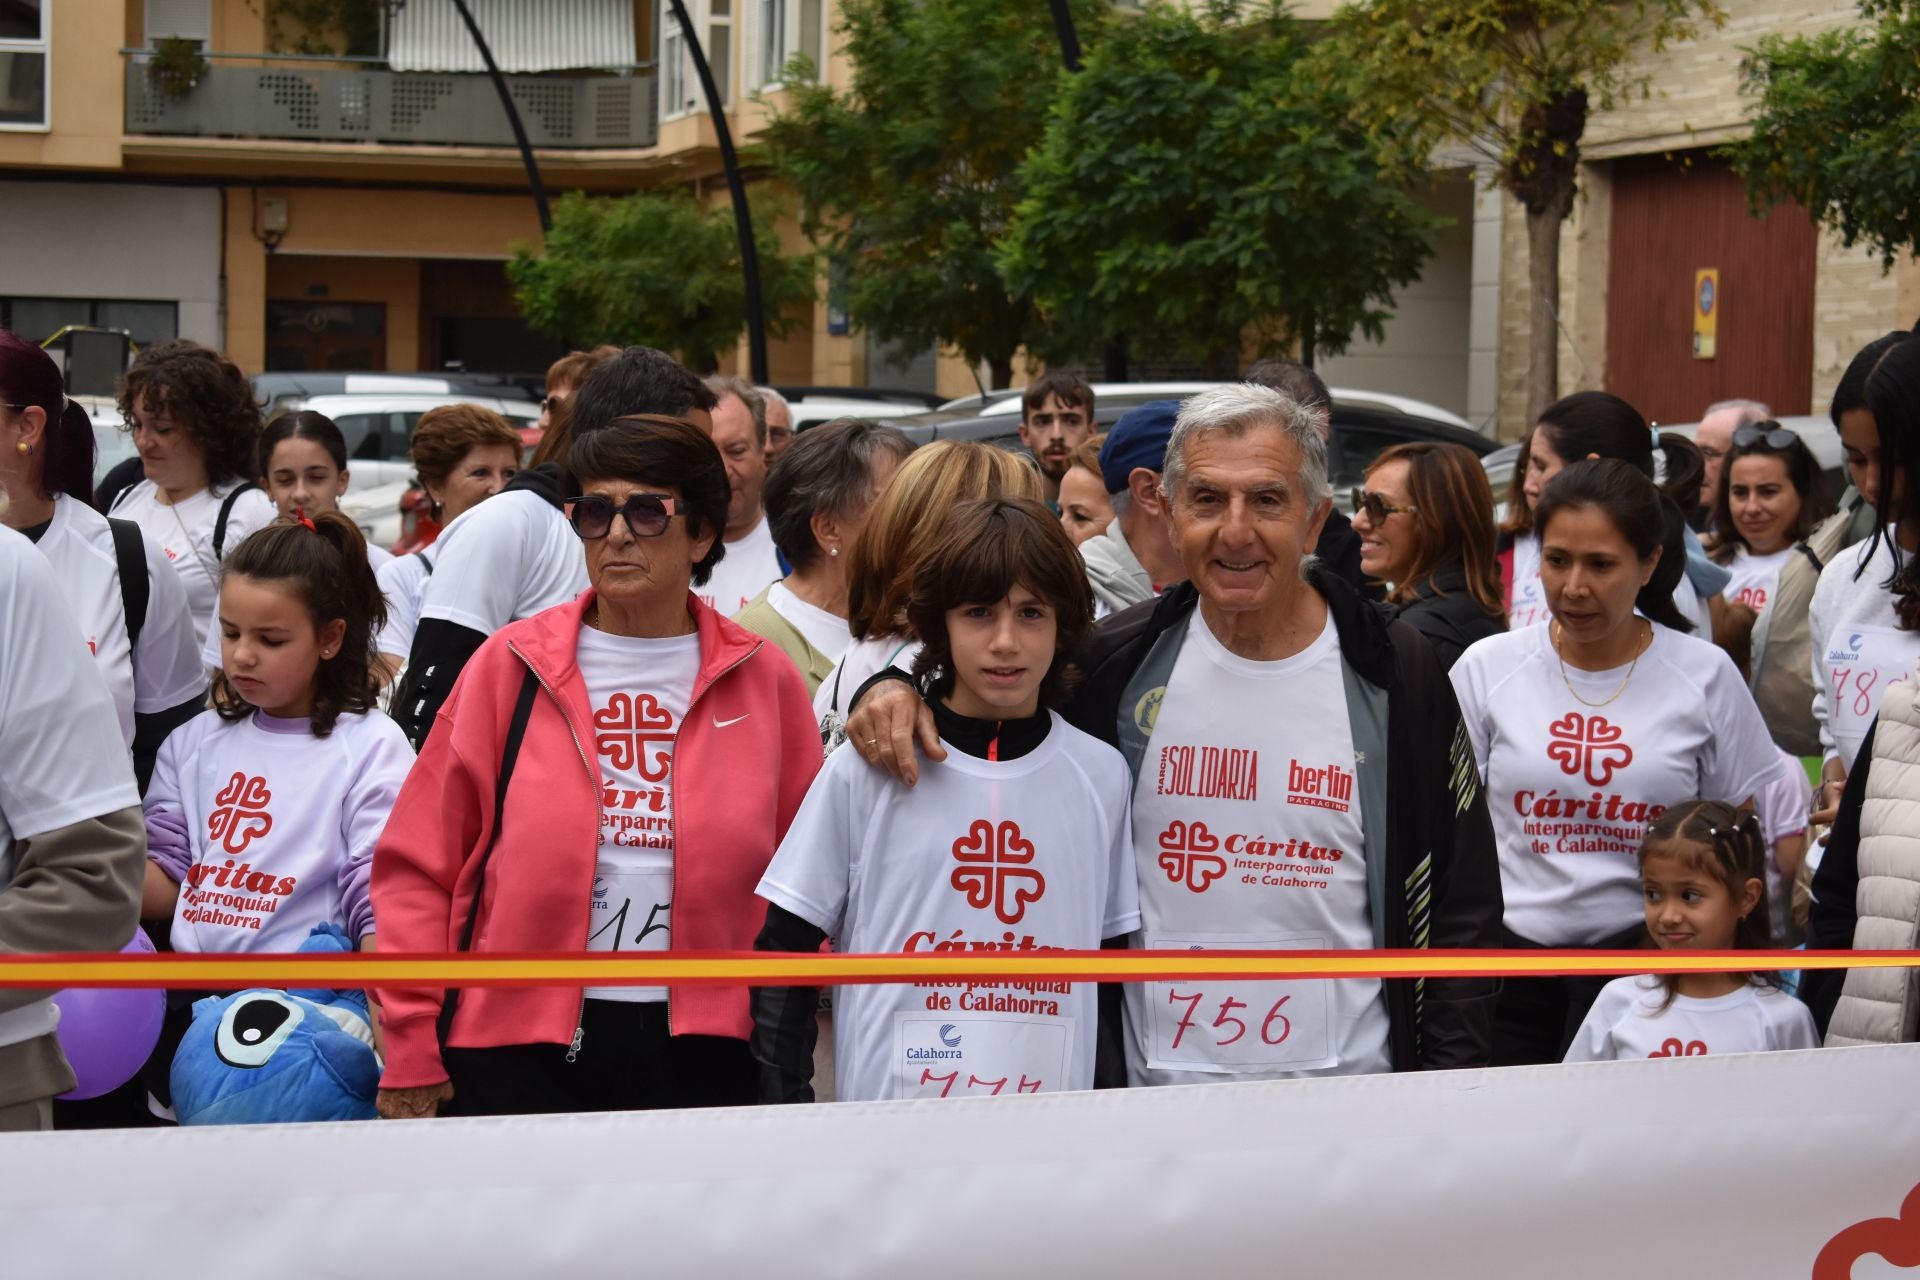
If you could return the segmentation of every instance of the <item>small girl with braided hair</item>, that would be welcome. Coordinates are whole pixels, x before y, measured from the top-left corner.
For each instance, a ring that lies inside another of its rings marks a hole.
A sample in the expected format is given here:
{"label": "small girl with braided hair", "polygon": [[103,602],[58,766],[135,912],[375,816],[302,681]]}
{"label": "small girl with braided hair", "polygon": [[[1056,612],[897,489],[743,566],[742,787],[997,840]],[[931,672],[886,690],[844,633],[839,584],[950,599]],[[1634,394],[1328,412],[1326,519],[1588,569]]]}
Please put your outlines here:
{"label": "small girl with braided hair", "polygon": [[[1813,1048],[1819,1044],[1811,1014],[1803,1003],[1781,991],[1775,973],[1737,971],[1625,976],[1605,986],[1575,1036],[1565,1061],[1580,1062]],[[1672,805],[1653,822],[1643,840],[1639,857],[1648,931],[1660,949],[1674,951],[1766,950],[1771,946],[1766,894],[1766,841],[1757,816],[1718,801],[1691,799]]]}

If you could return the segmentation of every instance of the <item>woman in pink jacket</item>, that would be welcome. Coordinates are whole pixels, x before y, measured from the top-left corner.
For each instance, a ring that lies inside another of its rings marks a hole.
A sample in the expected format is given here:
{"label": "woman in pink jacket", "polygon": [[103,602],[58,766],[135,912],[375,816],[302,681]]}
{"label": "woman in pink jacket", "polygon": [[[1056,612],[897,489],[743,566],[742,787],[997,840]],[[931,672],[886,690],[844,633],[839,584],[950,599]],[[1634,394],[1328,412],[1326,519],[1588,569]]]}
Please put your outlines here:
{"label": "woman in pink jacket", "polygon": [[[676,418],[627,417],[576,440],[569,466],[581,489],[569,517],[584,544],[591,589],[578,598],[502,629],[478,649],[440,713],[375,853],[372,893],[382,950],[424,952],[750,950],[760,919],[753,892],[821,763],[817,725],[801,675],[779,650],[704,606],[691,593],[719,562],[730,486],[720,455],[705,432]],[[387,1058],[378,1107],[387,1118],[745,1104],[757,1098],[746,988],[526,988],[379,991]]]}

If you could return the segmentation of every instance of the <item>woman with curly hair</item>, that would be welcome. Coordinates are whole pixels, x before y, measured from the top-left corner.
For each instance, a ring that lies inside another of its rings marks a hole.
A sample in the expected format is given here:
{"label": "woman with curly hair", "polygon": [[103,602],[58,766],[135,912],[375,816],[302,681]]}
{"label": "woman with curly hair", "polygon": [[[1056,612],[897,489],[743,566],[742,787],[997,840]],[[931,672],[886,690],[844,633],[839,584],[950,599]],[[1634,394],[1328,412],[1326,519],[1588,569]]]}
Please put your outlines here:
{"label": "woman with curly hair", "polygon": [[157,543],[180,576],[197,630],[196,647],[205,647],[211,630],[223,553],[275,518],[275,505],[254,483],[261,418],[249,380],[229,358],[191,341],[173,340],[142,350],[124,377],[118,404],[141,460],[145,478],[120,494],[110,514],[135,522]]}

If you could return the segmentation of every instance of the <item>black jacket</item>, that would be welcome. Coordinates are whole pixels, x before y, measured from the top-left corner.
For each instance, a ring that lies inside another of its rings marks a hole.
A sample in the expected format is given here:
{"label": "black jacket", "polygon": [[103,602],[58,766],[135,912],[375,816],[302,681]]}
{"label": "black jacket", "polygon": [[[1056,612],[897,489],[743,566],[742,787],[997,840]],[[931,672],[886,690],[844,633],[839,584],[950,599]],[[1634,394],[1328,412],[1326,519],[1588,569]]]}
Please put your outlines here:
{"label": "black jacket", "polygon": [[1385,605],[1389,617],[1397,617],[1426,638],[1444,671],[1449,671],[1467,647],[1478,641],[1507,631],[1506,618],[1487,614],[1469,593],[1464,572],[1456,568],[1443,570],[1415,587],[1416,598],[1408,603]]}
{"label": "black jacket", "polygon": [[[1308,579],[1327,601],[1345,662],[1359,679],[1384,694],[1386,707],[1385,904],[1375,904],[1387,948],[1498,948],[1503,907],[1496,848],[1468,737],[1451,685],[1427,643],[1408,625],[1386,619],[1341,578],[1318,569]],[[1383,984],[1391,1025],[1391,1052],[1395,1070],[1484,1066],[1490,1061],[1490,1031],[1497,979],[1390,980]],[[1083,680],[1063,713],[1073,725],[1109,744],[1119,745],[1123,695],[1158,638],[1173,628],[1185,625],[1199,598],[1191,584],[1179,584],[1161,596],[1114,615],[1096,629],[1082,666]]]}
{"label": "black jacket", "polygon": [[[1852,950],[1858,921],[1859,848],[1862,815],[1879,721],[1877,715],[1862,739],[1843,790],[1822,858],[1813,878],[1806,947],[1816,950]],[[1847,970],[1808,969],[1802,975],[1799,994],[1813,1014],[1819,1034],[1824,1039],[1844,985]]]}
{"label": "black jacket", "polygon": [[[402,728],[416,752],[421,749],[461,671],[489,635],[447,620],[421,617],[418,622],[405,673],[390,702],[390,715]],[[505,490],[530,490],[560,510],[568,497],[566,477],[557,465],[551,463],[519,471]]]}

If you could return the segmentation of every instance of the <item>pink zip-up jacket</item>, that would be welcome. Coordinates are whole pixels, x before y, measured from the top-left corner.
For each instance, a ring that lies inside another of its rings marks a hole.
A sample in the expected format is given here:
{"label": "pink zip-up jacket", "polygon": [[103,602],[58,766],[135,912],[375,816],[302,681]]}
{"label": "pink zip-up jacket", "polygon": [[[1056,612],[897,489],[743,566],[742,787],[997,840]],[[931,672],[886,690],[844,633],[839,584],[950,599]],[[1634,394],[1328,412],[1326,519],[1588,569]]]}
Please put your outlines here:
{"label": "pink zip-up jacket", "polygon": [[[455,951],[478,886],[479,861],[491,838],[495,786],[512,711],[529,668],[541,683],[508,787],[498,846],[488,863],[473,952],[583,952],[599,843],[601,791],[588,693],[576,660],[577,642],[592,590],[573,601],[512,624],[486,640],[463,670],[394,806],[373,860],[372,902],[382,953]],[[671,947],[675,950],[749,950],[766,914],[754,891],[822,762],[817,722],[800,673],[780,650],[689,597],[699,637],[700,665],[687,715],[676,737],[672,772],[675,887]],[[448,1044],[457,1048],[574,1043],[585,995],[576,987],[467,988],[458,1002]],[[386,1088],[424,1087],[447,1080],[436,1035],[443,994],[437,989],[385,988],[376,993],[384,1014]],[[669,992],[672,1033],[748,1038],[751,1024],[747,988],[685,987]]]}

